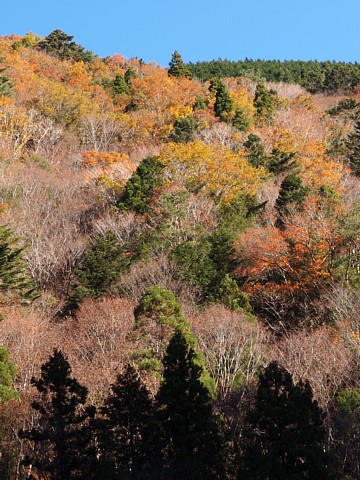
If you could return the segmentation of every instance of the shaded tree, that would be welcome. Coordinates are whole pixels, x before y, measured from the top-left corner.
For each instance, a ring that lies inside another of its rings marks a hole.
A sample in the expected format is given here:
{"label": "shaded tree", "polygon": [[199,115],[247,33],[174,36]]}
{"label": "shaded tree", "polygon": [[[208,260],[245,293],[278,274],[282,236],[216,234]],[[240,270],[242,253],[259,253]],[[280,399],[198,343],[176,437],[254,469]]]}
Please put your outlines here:
{"label": "shaded tree", "polygon": [[317,480],[329,478],[327,471],[326,458],[324,451],[325,437],[325,431],[323,423],[324,416],[317,402],[313,400],[311,387],[308,382],[300,382],[294,386],[291,374],[273,361],[260,375],[255,407],[249,414],[248,418],[249,424],[245,437],[244,454],[244,467],[238,478],[268,480],[312,479]]}
{"label": "shaded tree", "polygon": [[98,434],[98,445],[100,452],[100,466],[97,474],[103,479],[132,478],[146,478],[146,473],[151,464],[151,459],[154,455],[155,446],[152,441],[156,438],[156,431],[152,430],[154,426],[153,417],[153,405],[148,391],[141,381],[136,371],[131,365],[127,365],[123,373],[118,375],[115,383],[111,385],[109,394],[100,410],[100,417],[96,423]]}
{"label": "shaded tree", "polygon": [[71,366],[60,350],[55,349],[53,354],[41,368],[41,378],[32,378],[32,385],[38,390],[39,398],[32,403],[32,407],[39,415],[39,423],[30,430],[23,430],[19,432],[20,437],[30,440],[34,445],[34,450],[24,460],[24,465],[29,465],[42,475],[50,474],[53,480],[86,479],[91,478],[94,456],[92,455],[90,431],[88,425],[88,421],[94,414],[94,408],[86,407],[87,389],[78,383],[76,379],[71,377]]}
{"label": "shaded tree", "polygon": [[352,171],[356,176],[360,176],[360,121],[357,121],[355,124],[353,133],[349,135],[347,143],[348,152],[347,157],[349,165]]}
{"label": "shaded tree", "polygon": [[222,440],[215,416],[212,411],[210,393],[200,380],[202,368],[196,361],[196,353],[189,345],[183,333],[177,330],[170,341],[165,355],[163,379],[156,398],[158,406],[158,417],[162,427],[163,462],[165,474],[164,478],[173,478],[191,480],[209,478],[223,478]]}

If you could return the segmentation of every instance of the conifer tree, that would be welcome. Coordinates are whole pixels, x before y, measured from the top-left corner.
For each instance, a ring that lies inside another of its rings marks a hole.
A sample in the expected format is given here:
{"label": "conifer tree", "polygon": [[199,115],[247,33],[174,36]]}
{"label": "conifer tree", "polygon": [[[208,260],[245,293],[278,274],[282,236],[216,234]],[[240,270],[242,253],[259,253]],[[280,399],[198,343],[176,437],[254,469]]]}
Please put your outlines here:
{"label": "conifer tree", "polygon": [[5,347],[0,345],[0,404],[10,401],[10,400],[18,397],[17,393],[13,387],[13,381],[16,371],[15,365],[10,361],[9,354]]}
{"label": "conifer tree", "polygon": [[67,59],[71,59],[78,61],[91,62],[94,58],[94,54],[90,51],[85,51],[82,46],[73,41],[73,36],[67,34],[59,29],[57,29],[52,32],[46,37],[37,44],[37,47],[61,59],[62,60]]}
{"label": "conifer tree", "polygon": [[141,381],[133,366],[128,365],[123,373],[117,376],[117,380],[111,387],[110,392],[100,411],[100,418],[97,422],[98,438],[97,437],[100,453],[100,467],[98,474],[102,480],[122,478],[146,478],[146,470],[151,467],[151,459],[154,453],[153,436],[157,433],[152,431],[153,423],[153,405],[148,391]]}
{"label": "conifer tree", "polygon": [[355,124],[353,133],[349,135],[347,145],[348,149],[348,153],[347,157],[348,159],[349,165],[352,171],[356,176],[360,177],[360,120]]}
{"label": "conifer tree", "polygon": [[246,148],[248,161],[252,166],[256,168],[260,166],[267,166],[268,158],[266,154],[265,149],[261,141],[260,137],[254,134],[250,134],[246,142],[244,142],[244,147]]}
{"label": "conifer tree", "polygon": [[178,51],[174,51],[174,52],[171,59],[169,63],[169,66],[168,75],[171,76],[179,78],[180,77],[184,77],[190,79],[192,78],[192,74],[188,67],[187,67]]}
{"label": "conifer tree", "polygon": [[227,120],[229,114],[232,110],[233,106],[233,102],[228,92],[224,83],[219,79],[212,79],[210,82],[210,86],[209,88],[210,92],[215,92],[215,97],[214,110],[215,116],[219,117],[222,120]]}
{"label": "conifer tree", "polygon": [[[10,79],[6,76],[1,74],[7,70],[6,66],[5,68],[0,68],[0,96],[10,96],[12,92],[13,86],[14,88],[15,83],[10,81]],[[1,64],[3,60],[1,58],[0,60],[0,64]]]}
{"label": "conifer tree", "polygon": [[306,196],[308,192],[308,188],[304,187],[301,178],[295,173],[287,175],[281,184],[279,194],[275,204],[275,207],[281,217],[290,213],[289,207],[292,206],[298,209],[302,207]]}
{"label": "conifer tree", "polygon": [[148,206],[147,204],[154,193],[156,188],[159,188],[162,184],[162,176],[161,176],[164,166],[156,157],[147,157],[141,161],[136,170],[127,182],[124,191],[119,200],[117,207],[124,210],[133,210],[136,212],[141,214],[146,212]]}
{"label": "conifer tree", "polygon": [[308,382],[294,385],[291,374],[275,362],[271,362],[260,376],[255,407],[249,414],[249,422],[244,449],[244,469],[239,475],[239,479],[264,480],[295,480],[299,479],[324,480],[329,478],[326,465],[326,458],[324,452],[325,432],[323,422],[323,413],[312,397],[312,391]]}
{"label": "conifer tree", "polygon": [[212,409],[211,401],[209,392],[200,379],[202,369],[196,361],[196,353],[189,345],[183,333],[178,329],[170,341],[165,355],[163,379],[157,395],[158,416],[162,429],[163,459],[165,474],[165,478],[172,478],[180,480],[195,480],[223,478],[222,440],[219,431]]}
{"label": "conifer tree", "polygon": [[274,97],[276,93],[272,91],[267,90],[264,84],[260,82],[257,84],[253,103],[257,113],[258,118],[266,120],[270,122],[274,113]]}
{"label": "conifer tree", "polygon": [[85,406],[87,398],[87,389],[78,383],[76,379],[71,377],[71,366],[60,350],[55,349],[53,354],[41,368],[41,378],[32,378],[32,384],[36,387],[40,398],[32,403],[32,408],[40,415],[39,424],[30,430],[20,431],[20,436],[33,442],[34,446],[33,453],[24,459],[24,464],[31,465],[41,475],[50,475],[52,480],[90,479],[95,457],[91,448],[91,440],[90,431],[87,423],[94,414],[94,408]]}
{"label": "conifer tree", "polygon": [[34,290],[34,286],[26,273],[26,264],[24,260],[24,249],[19,243],[19,238],[15,236],[12,230],[6,226],[0,225],[0,290],[3,300],[13,297],[19,297],[25,300],[30,300],[34,299],[36,295]]}
{"label": "conifer tree", "polygon": [[285,152],[278,149],[274,148],[271,153],[267,167],[269,171],[275,175],[288,171],[296,167],[296,162],[295,158],[296,154],[295,152]]}

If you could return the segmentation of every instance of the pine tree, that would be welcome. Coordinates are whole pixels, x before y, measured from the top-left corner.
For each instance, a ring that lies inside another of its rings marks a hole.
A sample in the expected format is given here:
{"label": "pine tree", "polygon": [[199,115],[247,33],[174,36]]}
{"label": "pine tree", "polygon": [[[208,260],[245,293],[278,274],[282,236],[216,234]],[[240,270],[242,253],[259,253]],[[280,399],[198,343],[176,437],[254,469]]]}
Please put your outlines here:
{"label": "pine tree", "polygon": [[37,379],[33,378],[32,383],[38,391],[40,398],[32,403],[32,408],[40,415],[39,424],[30,430],[20,431],[20,436],[33,442],[34,448],[33,453],[25,459],[24,464],[30,464],[42,475],[51,474],[51,480],[90,479],[93,465],[95,458],[91,449],[91,437],[88,422],[94,414],[94,408],[85,406],[87,398],[87,389],[70,376],[71,370],[69,363],[60,350],[55,349],[53,354],[48,361],[41,368],[41,377]]}
{"label": "pine tree", "polygon": [[38,48],[39,48],[61,59],[61,60],[68,59],[72,59],[76,61],[91,62],[94,58],[94,54],[90,51],[85,51],[84,48],[73,41],[73,37],[65,33],[59,29],[57,29],[52,32],[46,37],[37,44]]}
{"label": "pine tree", "polygon": [[168,75],[171,76],[179,78],[180,77],[184,77],[190,79],[192,78],[192,74],[184,62],[181,56],[178,51],[174,51],[174,52],[171,59],[169,63],[169,66]]}
{"label": "pine tree", "polygon": [[294,152],[285,152],[278,149],[274,148],[271,153],[268,163],[267,167],[269,171],[275,175],[288,171],[296,167],[296,159],[295,161],[296,153]]}
{"label": "pine tree", "polygon": [[27,267],[24,258],[24,250],[23,246],[20,246],[19,238],[14,235],[12,230],[6,226],[0,225],[0,290],[3,301],[10,299],[12,297],[19,297],[25,300],[33,300],[36,296],[33,285],[26,272]]}
{"label": "pine tree", "polygon": [[[10,81],[10,80],[7,76],[1,75],[1,74],[7,70],[7,67],[3,68],[0,68],[0,96],[9,96],[12,94],[12,90],[15,85],[15,83]],[[3,59],[0,59],[0,63],[2,63]]]}
{"label": "pine tree", "polygon": [[258,118],[264,120],[271,121],[274,113],[274,99],[276,92],[267,90],[264,84],[260,82],[257,84],[253,103],[256,110]]}
{"label": "pine tree", "polygon": [[239,479],[266,480],[289,480],[306,479],[317,480],[328,479],[326,459],[324,452],[325,432],[323,424],[323,413],[312,397],[312,391],[308,382],[294,385],[291,374],[275,362],[271,362],[260,376],[255,407],[249,414],[249,426],[246,436],[247,441],[244,447],[244,469],[239,475]]}
{"label": "pine tree", "polygon": [[287,175],[281,184],[279,194],[275,204],[275,207],[280,217],[287,216],[290,212],[289,208],[292,206],[297,209],[301,209],[308,191],[308,188],[304,187],[301,178],[295,173]]}
{"label": "pine tree", "polygon": [[98,474],[102,479],[133,478],[146,478],[146,471],[152,463],[153,454],[152,447],[152,439],[156,432],[152,431],[153,421],[153,405],[148,391],[141,381],[133,366],[128,365],[123,373],[117,376],[116,383],[111,386],[110,392],[100,411],[100,418],[97,422],[98,438],[98,444],[100,452],[100,462],[101,466]]}
{"label": "pine tree", "polygon": [[350,167],[352,171],[356,176],[360,177],[360,121],[357,121],[354,127],[353,133],[349,135],[347,145],[348,149],[348,153],[347,157]]}
{"label": "pine tree", "polygon": [[158,417],[162,427],[163,458],[165,473],[165,478],[173,478],[179,480],[195,480],[223,478],[222,441],[212,409],[211,401],[209,392],[200,380],[202,368],[196,361],[196,353],[189,345],[183,333],[177,330],[170,341],[165,355],[163,379],[157,395]]}
{"label": "pine tree", "polygon": [[224,83],[219,79],[212,79],[210,82],[209,92],[215,92],[215,97],[214,110],[215,116],[219,117],[222,120],[227,120],[229,114],[232,110],[233,106],[233,103]]}
{"label": "pine tree", "polygon": [[8,351],[4,347],[0,345],[0,404],[10,401],[10,400],[18,397],[18,393],[14,390],[13,385],[13,381],[16,371],[15,365],[10,361],[9,355]]}
{"label": "pine tree", "polygon": [[156,188],[159,188],[162,184],[162,176],[161,176],[164,166],[156,157],[148,157],[141,161],[141,162],[126,184],[124,191],[119,200],[117,207],[120,209],[133,210],[138,213],[145,213],[147,210],[147,203],[154,193]]}
{"label": "pine tree", "polygon": [[250,134],[246,142],[244,142],[244,147],[246,148],[248,161],[253,167],[257,168],[260,166],[267,166],[268,158],[266,154],[265,149],[261,141],[260,137],[254,134]]}

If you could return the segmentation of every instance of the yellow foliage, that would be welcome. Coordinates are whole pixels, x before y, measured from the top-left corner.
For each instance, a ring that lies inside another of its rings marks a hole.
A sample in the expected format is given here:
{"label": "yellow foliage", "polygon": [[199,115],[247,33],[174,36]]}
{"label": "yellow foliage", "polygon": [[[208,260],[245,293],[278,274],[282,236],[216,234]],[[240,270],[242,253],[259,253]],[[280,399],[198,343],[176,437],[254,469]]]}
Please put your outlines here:
{"label": "yellow foliage", "polygon": [[236,154],[221,145],[209,145],[199,141],[194,141],[186,144],[170,143],[164,146],[160,153],[159,158],[168,168],[172,180],[184,185],[192,191],[198,191],[202,190],[216,198],[218,202],[228,203],[235,199],[239,193],[255,194],[260,186],[265,173],[263,169],[255,169],[249,165],[244,155],[240,153]]}

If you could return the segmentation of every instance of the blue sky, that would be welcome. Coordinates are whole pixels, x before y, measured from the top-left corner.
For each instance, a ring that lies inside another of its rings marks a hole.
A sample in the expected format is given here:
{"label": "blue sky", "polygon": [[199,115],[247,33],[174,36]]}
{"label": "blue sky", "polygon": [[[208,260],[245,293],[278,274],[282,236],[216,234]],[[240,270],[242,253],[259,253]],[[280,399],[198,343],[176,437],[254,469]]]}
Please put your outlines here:
{"label": "blue sky", "polygon": [[57,28],[73,36],[75,41],[102,57],[122,53],[126,58],[137,57],[147,62],[153,61],[167,67],[173,51],[178,50],[185,61],[209,60],[220,58],[234,60],[248,58],[274,59],[360,61],[360,0],[258,0],[254,2],[250,0],[155,0],[151,1],[141,0],[59,0],[55,2],[42,0],[18,0],[13,3],[7,1],[1,6],[0,23],[0,35],[15,34],[23,35],[29,31],[45,36]]}

